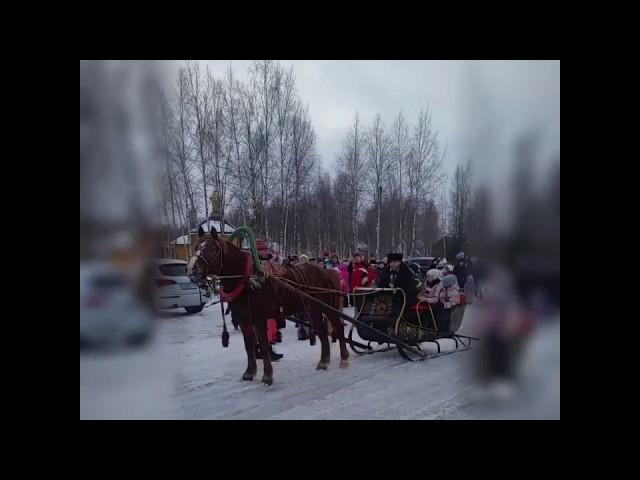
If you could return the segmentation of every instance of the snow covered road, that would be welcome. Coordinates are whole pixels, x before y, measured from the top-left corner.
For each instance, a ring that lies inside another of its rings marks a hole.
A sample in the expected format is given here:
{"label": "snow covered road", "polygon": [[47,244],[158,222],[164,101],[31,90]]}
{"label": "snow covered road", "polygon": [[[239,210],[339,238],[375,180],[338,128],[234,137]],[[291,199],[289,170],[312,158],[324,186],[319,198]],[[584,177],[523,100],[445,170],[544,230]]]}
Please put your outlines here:
{"label": "snow covered road", "polygon": [[[229,349],[221,346],[221,311],[216,305],[190,316],[178,310],[161,315],[153,344],[138,351],[114,354],[80,354],[80,418],[244,419],[462,419],[485,418],[560,418],[560,333],[558,321],[539,329],[528,348],[523,370],[523,386],[512,402],[491,408],[479,404],[472,380],[473,363],[476,359],[474,349],[420,362],[406,362],[394,351],[358,357],[351,352],[349,369],[340,369],[338,343],[331,344],[331,364],[327,371],[315,371],[320,353],[320,345],[310,346],[309,341],[297,341],[295,324],[289,322],[283,331],[283,341],[275,349],[285,357],[274,365],[274,385],[267,387],[261,383],[262,362],[258,360],[258,375],[251,383],[239,380],[247,364],[241,333],[233,330],[227,317],[231,335]],[[467,309],[461,333],[473,334],[473,311],[474,305]],[[453,341],[444,340],[443,348],[453,349]]]}

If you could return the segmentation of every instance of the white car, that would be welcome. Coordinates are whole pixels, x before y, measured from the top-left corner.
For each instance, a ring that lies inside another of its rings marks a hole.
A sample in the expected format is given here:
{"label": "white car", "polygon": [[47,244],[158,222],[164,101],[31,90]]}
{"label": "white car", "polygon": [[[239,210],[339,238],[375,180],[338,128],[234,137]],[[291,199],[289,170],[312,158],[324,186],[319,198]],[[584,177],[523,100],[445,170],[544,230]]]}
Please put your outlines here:
{"label": "white car", "polygon": [[156,308],[162,309],[185,308],[186,312],[191,314],[201,312],[208,299],[206,296],[206,291],[200,289],[187,275],[187,262],[179,259],[155,259],[150,262],[151,266],[151,271],[156,288],[154,299]]}
{"label": "white car", "polygon": [[151,338],[154,330],[155,320],[152,310],[143,304],[142,300],[137,297],[127,273],[107,263],[81,263],[80,270],[80,338],[81,350],[103,348],[118,347],[127,345],[138,346],[146,344]]}

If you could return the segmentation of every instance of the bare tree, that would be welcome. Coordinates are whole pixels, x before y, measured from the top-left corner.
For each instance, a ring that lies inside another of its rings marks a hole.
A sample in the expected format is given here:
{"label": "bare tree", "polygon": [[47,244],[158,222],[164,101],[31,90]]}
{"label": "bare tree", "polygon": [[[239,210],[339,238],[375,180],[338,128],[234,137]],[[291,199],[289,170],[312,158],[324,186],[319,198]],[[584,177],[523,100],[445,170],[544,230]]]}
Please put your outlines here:
{"label": "bare tree", "polygon": [[292,120],[292,166],[294,186],[294,212],[293,241],[297,251],[301,251],[301,245],[299,231],[299,210],[301,194],[301,189],[308,176],[308,172],[315,162],[316,158],[315,153],[315,147],[316,137],[308,115],[308,108],[303,108],[299,103],[294,112]]}
{"label": "bare tree", "polygon": [[[400,112],[393,123],[392,130],[392,140],[391,153],[393,168],[397,175],[397,179],[396,184],[398,189],[399,205],[400,204],[398,249],[403,252],[406,252],[405,226],[406,212],[406,204],[403,189],[406,180],[403,176],[410,147],[409,134],[408,126],[402,112]],[[391,230],[395,231],[394,225]]]}
{"label": "bare tree", "polygon": [[191,138],[195,153],[193,161],[201,176],[202,188],[204,198],[205,214],[208,219],[208,205],[207,190],[208,168],[210,164],[210,146],[208,141],[210,97],[210,93],[206,79],[202,77],[199,64],[198,62],[190,62],[186,62],[185,75],[186,79],[188,112],[193,122],[193,127],[190,131]]}
{"label": "bare tree", "polygon": [[466,223],[471,205],[471,184],[472,180],[471,159],[468,159],[466,166],[457,165],[452,183],[452,187],[450,192],[451,232],[453,238],[456,243],[456,249],[462,249],[467,237],[467,227]]}
{"label": "bare tree", "polygon": [[258,131],[256,115],[255,94],[249,89],[245,87],[241,89],[240,113],[242,126],[244,154],[238,172],[242,179],[242,183],[248,191],[252,212],[251,226],[255,229],[259,229],[261,224],[260,217],[262,206],[261,177],[261,166],[259,156],[261,146]]}
{"label": "bare tree", "polygon": [[212,183],[215,191],[218,192],[220,201],[220,219],[222,231],[224,232],[224,218],[225,214],[228,182],[232,171],[232,153],[234,145],[232,139],[228,137],[225,118],[226,108],[225,91],[224,84],[220,81],[215,80],[212,76],[208,75],[208,80],[210,96],[210,118],[208,122],[209,127],[208,132],[208,137],[212,152]]}
{"label": "bare tree", "polygon": [[469,249],[477,254],[483,255],[487,255],[490,241],[492,234],[491,203],[488,187],[484,186],[479,186],[475,188],[465,223],[467,241],[464,249]]}
{"label": "bare tree", "polygon": [[296,98],[294,83],[293,68],[285,72],[282,68],[277,68],[275,72],[276,94],[276,130],[278,138],[279,156],[278,163],[280,195],[280,202],[282,209],[280,224],[280,245],[283,252],[287,252],[287,241],[290,183],[289,178],[291,174],[292,165],[291,156],[291,141],[292,119]]}
{"label": "bare tree", "polygon": [[274,73],[276,67],[272,61],[265,60],[256,62],[251,70],[251,85],[255,94],[255,103],[257,119],[257,130],[260,141],[258,155],[260,162],[260,176],[262,197],[261,202],[261,221],[260,228],[267,238],[269,234],[266,210],[269,200],[270,173],[271,171],[270,152],[274,119],[276,95],[274,81]]}
{"label": "bare tree", "polygon": [[348,210],[348,192],[349,178],[347,174],[339,171],[334,182],[333,193],[335,200],[336,209],[335,212],[335,220],[337,224],[337,242],[339,255],[342,257],[346,256],[347,250],[347,244],[349,240],[349,217],[347,216]]}
{"label": "bare tree", "polygon": [[358,213],[362,200],[362,195],[366,181],[365,157],[364,152],[365,139],[363,129],[361,125],[358,112],[356,112],[354,118],[353,124],[344,141],[342,154],[338,159],[338,168],[340,172],[344,174],[347,181],[347,196],[349,207],[349,211],[350,223],[352,231],[351,244],[352,250],[358,247]]}
{"label": "bare tree", "polygon": [[175,167],[175,162],[170,141],[172,137],[169,105],[167,100],[163,95],[161,104],[162,114],[163,142],[163,148],[162,157],[164,161],[164,169],[162,177],[162,193],[163,207],[166,223],[171,227],[166,229],[167,233],[165,240],[170,249],[166,255],[170,257],[175,257],[175,248],[171,247],[172,243],[179,231],[178,228],[176,213],[177,175]]}
{"label": "bare tree", "polygon": [[243,224],[247,225],[246,204],[245,200],[246,196],[243,179],[241,155],[242,133],[242,127],[240,126],[241,108],[241,98],[242,90],[240,82],[234,79],[231,64],[227,72],[225,89],[226,93],[224,97],[225,103],[226,135],[230,145],[230,155],[236,154],[230,160],[231,164],[229,166],[230,171],[229,176],[235,180],[235,197],[238,202],[238,206],[240,211]]}
{"label": "bare tree", "polygon": [[443,157],[439,152],[437,133],[432,129],[431,116],[428,110],[421,110],[415,127],[410,151],[407,163],[407,174],[411,201],[413,209],[413,214],[411,231],[410,254],[414,250],[416,239],[416,226],[420,205],[427,199],[433,195],[443,179],[442,162]]}
{"label": "bare tree", "polygon": [[432,255],[431,246],[437,240],[439,231],[438,225],[439,223],[439,216],[435,201],[433,199],[429,199],[426,203],[424,209],[424,220],[422,220],[424,244],[424,255]]}
{"label": "bare tree", "polygon": [[[171,136],[169,142],[172,148],[183,191],[185,207],[185,228],[192,228],[197,222],[197,213],[194,190],[195,185],[191,167],[194,148],[190,132],[192,122],[189,114],[188,99],[189,91],[187,74],[185,70],[181,69],[175,86],[174,99],[174,105],[169,112],[169,117]],[[178,204],[182,204],[182,198],[180,198]]]}
{"label": "bare tree", "polygon": [[371,128],[366,137],[366,145],[368,157],[368,166],[373,175],[374,185],[374,194],[373,196],[376,207],[376,257],[380,257],[380,218],[382,198],[382,188],[383,180],[386,179],[389,172],[390,163],[389,150],[390,142],[385,131],[380,114],[376,114]]}

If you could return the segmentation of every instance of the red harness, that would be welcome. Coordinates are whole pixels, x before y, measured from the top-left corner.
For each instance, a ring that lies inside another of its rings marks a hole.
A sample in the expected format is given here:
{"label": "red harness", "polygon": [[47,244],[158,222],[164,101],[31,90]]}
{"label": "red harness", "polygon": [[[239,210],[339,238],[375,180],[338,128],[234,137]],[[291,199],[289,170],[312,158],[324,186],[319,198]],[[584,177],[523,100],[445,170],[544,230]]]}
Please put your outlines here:
{"label": "red harness", "polygon": [[244,276],[240,280],[237,286],[230,292],[225,292],[224,289],[221,289],[220,294],[220,299],[225,302],[230,303],[235,299],[241,294],[245,287],[245,281],[253,272],[253,268],[251,258],[249,254],[245,252],[246,258],[246,262]]}

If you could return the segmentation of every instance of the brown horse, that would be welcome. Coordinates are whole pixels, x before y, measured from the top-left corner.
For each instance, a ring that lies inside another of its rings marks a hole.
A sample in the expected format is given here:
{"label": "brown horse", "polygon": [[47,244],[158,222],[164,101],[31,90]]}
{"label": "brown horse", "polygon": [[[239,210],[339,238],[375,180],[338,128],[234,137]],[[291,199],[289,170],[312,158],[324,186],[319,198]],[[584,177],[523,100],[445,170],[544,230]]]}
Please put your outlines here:
{"label": "brown horse", "polygon": [[[276,318],[280,315],[284,317],[303,311],[318,334],[321,345],[321,358],[316,369],[327,369],[330,362],[330,346],[328,335],[330,327],[339,341],[341,361],[340,368],[347,368],[349,354],[347,350],[343,324],[338,315],[333,312],[307,300],[283,287],[281,282],[294,282],[297,287],[335,309],[341,310],[340,282],[337,272],[308,264],[283,267],[281,272],[276,273],[276,268],[269,264],[265,265],[268,274],[264,283],[260,285],[252,276],[252,267],[250,255],[227,240],[220,238],[213,228],[199,245],[199,249],[189,263],[189,275],[202,282],[207,275],[238,278],[222,278],[222,287],[221,298],[229,303],[232,311],[240,320],[248,362],[247,368],[242,377],[243,380],[252,381],[257,372],[255,353],[256,337],[263,357],[264,371],[262,382],[269,385],[273,384],[273,369],[269,355],[269,347],[267,337],[267,318]],[[328,323],[324,322],[323,313],[326,318]],[[314,290],[325,289],[330,291]]]}

